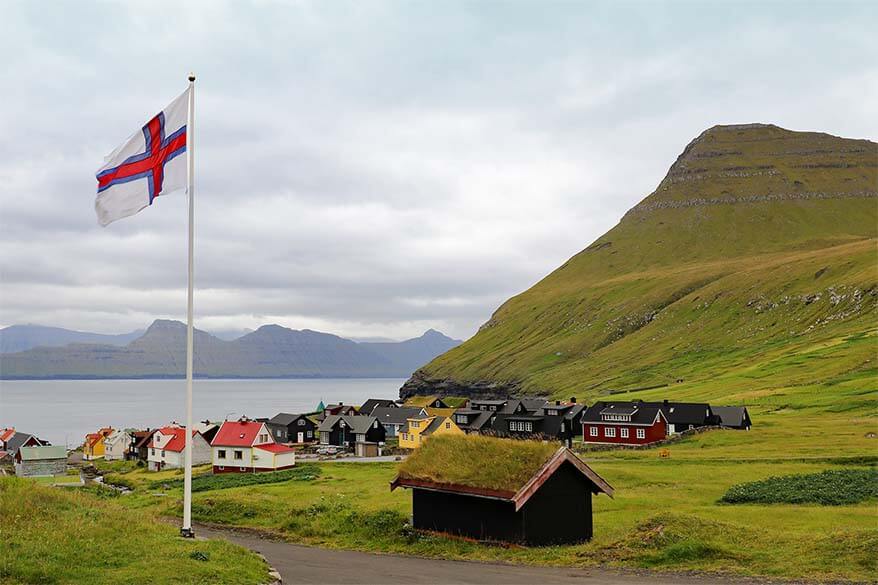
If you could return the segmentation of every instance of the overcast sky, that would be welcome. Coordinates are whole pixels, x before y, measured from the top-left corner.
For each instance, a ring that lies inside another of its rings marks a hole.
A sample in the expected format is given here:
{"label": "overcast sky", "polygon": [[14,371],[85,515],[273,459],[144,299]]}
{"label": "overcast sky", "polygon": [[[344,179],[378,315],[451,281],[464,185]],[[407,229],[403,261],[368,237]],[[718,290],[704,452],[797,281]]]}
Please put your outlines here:
{"label": "overcast sky", "polygon": [[423,2],[212,2],[4,2],[0,33],[0,282],[0,325],[36,323],[110,333],[142,328],[158,317],[186,319],[186,195],[171,195],[135,216],[101,229],[94,216],[95,172],[107,154],[185,88],[187,71],[197,72],[196,327],[209,330],[243,329],[271,323],[354,336],[412,337],[432,327],[459,338],[469,337],[507,297],[524,290],[617,223],[624,212],[653,190],[686,143],[713,124],[763,122],[857,138],[878,137],[878,20],[874,3],[757,3]]}

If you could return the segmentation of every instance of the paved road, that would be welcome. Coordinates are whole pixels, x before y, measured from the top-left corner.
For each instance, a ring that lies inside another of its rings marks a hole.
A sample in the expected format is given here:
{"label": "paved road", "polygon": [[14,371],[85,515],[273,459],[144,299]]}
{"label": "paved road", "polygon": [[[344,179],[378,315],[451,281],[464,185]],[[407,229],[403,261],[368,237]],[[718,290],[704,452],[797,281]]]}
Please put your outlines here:
{"label": "paved road", "polygon": [[518,566],[490,563],[451,561],[392,555],[381,555],[350,551],[323,549],[261,539],[255,536],[199,526],[195,526],[198,537],[223,538],[262,553],[280,574],[285,584],[343,584],[348,585],[369,584],[442,585],[446,584],[549,585],[673,585],[725,585],[749,582],[722,578],[669,575],[622,573],[599,569],[573,569]]}

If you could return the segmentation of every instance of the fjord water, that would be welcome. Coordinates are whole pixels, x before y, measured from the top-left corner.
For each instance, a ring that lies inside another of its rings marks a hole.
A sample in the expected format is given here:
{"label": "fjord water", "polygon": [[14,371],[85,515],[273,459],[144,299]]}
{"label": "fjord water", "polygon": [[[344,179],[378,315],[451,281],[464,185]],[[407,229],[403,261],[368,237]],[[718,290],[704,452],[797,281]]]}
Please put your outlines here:
{"label": "fjord water", "polygon": [[[185,379],[161,380],[49,380],[30,381],[0,380],[0,428],[13,426],[20,431],[31,433],[54,444],[73,446],[82,443],[85,434],[106,426],[117,428],[154,428],[174,421],[185,422]],[[208,419],[214,421],[245,416],[252,418],[273,416],[279,412],[311,412],[320,401],[358,405],[368,398],[397,398],[399,388],[405,379],[197,379],[194,383],[194,416],[196,420]]]}

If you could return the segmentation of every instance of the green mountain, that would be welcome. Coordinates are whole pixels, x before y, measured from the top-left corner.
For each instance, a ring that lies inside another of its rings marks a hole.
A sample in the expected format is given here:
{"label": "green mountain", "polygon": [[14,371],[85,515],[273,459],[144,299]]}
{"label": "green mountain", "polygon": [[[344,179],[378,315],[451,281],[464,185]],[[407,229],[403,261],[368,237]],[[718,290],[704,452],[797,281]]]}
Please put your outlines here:
{"label": "green mountain", "polygon": [[[393,343],[358,343],[330,334],[307,330],[294,330],[275,325],[265,325],[230,342],[196,329],[194,341],[194,367],[196,375],[205,377],[252,378],[317,377],[405,377],[436,356],[460,343],[431,329],[419,338]],[[185,374],[186,326],[178,321],[156,320],[142,336],[123,346],[104,344],[74,343],[61,347],[37,347],[24,351],[0,355],[0,378],[12,379],[67,378],[127,378],[180,377]]]}
{"label": "green mountain", "polygon": [[626,213],[616,226],[528,290],[506,301],[471,339],[419,369],[400,391],[403,397],[414,394],[499,394],[525,392],[592,398],[600,394],[684,382],[681,388],[710,387],[715,396],[756,397],[761,389],[824,383],[826,387],[848,376],[875,371],[878,300],[878,143],[809,132],[793,132],[769,124],[710,127],[686,147],[655,191]]}
{"label": "green mountain", "polygon": [[14,325],[0,329],[0,353],[9,353],[22,351],[36,347],[58,347],[74,343],[90,343],[123,346],[144,334],[144,330],[137,330],[130,333],[111,335],[70,330],[62,328],[27,324],[29,325]]}

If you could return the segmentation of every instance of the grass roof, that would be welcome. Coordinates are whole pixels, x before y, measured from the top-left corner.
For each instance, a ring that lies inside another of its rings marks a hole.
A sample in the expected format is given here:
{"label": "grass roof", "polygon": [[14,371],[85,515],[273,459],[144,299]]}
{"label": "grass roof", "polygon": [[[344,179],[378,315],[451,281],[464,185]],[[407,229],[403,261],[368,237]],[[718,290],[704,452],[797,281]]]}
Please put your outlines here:
{"label": "grass roof", "polygon": [[478,435],[438,435],[432,437],[404,461],[399,468],[399,476],[403,479],[414,479],[488,489],[515,492],[527,483],[558,449],[558,445],[534,441],[502,439]]}

